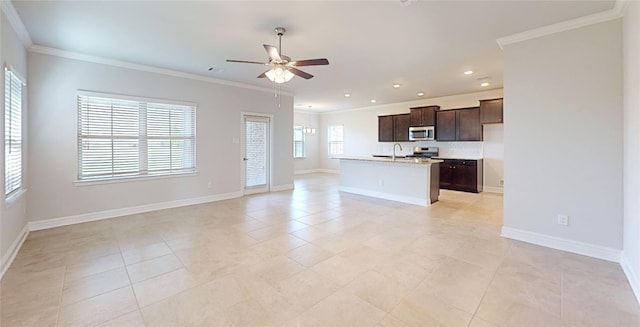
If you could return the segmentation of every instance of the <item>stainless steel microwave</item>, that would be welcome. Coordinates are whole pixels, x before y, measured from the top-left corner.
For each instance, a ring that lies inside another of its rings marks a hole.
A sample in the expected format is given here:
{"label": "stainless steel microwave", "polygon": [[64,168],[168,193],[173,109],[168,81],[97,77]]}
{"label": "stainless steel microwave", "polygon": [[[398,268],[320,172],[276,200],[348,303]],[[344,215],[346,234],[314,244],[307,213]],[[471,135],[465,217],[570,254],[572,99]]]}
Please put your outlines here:
{"label": "stainless steel microwave", "polygon": [[435,138],[435,127],[433,126],[424,126],[422,127],[409,127],[409,140],[414,141],[423,141],[434,140]]}

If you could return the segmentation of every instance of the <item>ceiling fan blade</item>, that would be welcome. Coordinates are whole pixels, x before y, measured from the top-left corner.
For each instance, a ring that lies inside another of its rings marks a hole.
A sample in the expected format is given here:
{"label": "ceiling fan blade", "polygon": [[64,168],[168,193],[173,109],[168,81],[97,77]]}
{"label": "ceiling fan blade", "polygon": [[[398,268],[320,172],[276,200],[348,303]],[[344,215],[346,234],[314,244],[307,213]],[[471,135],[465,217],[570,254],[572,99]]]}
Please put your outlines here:
{"label": "ceiling fan blade", "polygon": [[262,62],[253,61],[235,60],[231,60],[227,59],[226,61],[228,62],[241,63],[259,64],[263,65],[267,65],[266,63]]}
{"label": "ceiling fan blade", "polygon": [[318,59],[300,60],[294,61],[289,64],[291,66],[298,67],[302,66],[323,65],[329,65],[329,61],[325,58],[320,58],[322,59]]}
{"label": "ceiling fan blade", "polygon": [[296,75],[305,79],[308,79],[313,78],[313,75],[307,73],[298,69],[291,67],[290,66],[289,71]]}
{"label": "ceiling fan blade", "polygon": [[282,60],[277,48],[273,46],[265,44],[263,44],[264,47],[272,61],[279,62],[277,63],[282,62]]}
{"label": "ceiling fan blade", "polygon": [[266,73],[270,71],[271,70],[268,70],[266,71],[261,74],[256,77],[258,78],[264,78],[266,77]]}

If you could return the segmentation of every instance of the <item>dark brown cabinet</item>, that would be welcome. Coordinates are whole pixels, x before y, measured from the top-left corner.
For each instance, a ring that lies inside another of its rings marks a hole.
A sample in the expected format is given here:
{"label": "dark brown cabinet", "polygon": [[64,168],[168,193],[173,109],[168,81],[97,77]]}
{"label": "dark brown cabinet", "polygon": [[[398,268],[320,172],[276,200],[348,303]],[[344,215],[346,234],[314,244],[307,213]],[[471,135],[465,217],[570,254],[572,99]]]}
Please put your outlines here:
{"label": "dark brown cabinet", "polygon": [[466,108],[436,111],[436,133],[435,137],[437,141],[482,141],[482,126],[480,123],[480,112],[478,107],[474,107],[472,108]]}
{"label": "dark brown cabinet", "polygon": [[410,114],[403,114],[399,115],[394,115],[394,141],[409,141],[409,132],[408,132],[410,125]]}
{"label": "dark brown cabinet", "polygon": [[410,126],[414,127],[429,126],[434,126],[436,123],[436,112],[441,107],[437,106],[426,106],[424,107],[418,107],[410,108]]}
{"label": "dark brown cabinet", "polygon": [[410,114],[401,114],[397,115],[378,116],[378,121],[379,119],[378,140],[380,142],[392,142],[409,141],[409,136],[408,131],[410,123]]}
{"label": "dark brown cabinet", "polygon": [[454,190],[477,193],[483,191],[483,175],[482,171],[483,167],[483,160],[445,159],[443,163],[440,163],[440,188]]}
{"label": "dark brown cabinet", "polygon": [[379,134],[378,141],[381,142],[392,142],[394,138],[393,123],[393,116],[379,116],[378,119],[379,120],[378,125],[379,123],[378,136]]}
{"label": "dark brown cabinet", "polygon": [[503,123],[503,101],[502,97],[497,99],[480,100],[480,124],[486,124]]}

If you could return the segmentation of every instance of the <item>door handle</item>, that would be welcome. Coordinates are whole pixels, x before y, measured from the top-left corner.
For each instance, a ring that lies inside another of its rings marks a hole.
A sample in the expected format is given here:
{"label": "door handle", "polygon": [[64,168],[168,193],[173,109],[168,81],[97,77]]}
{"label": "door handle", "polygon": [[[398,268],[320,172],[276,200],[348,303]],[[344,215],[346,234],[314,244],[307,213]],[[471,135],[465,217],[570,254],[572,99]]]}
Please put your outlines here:
{"label": "door handle", "polygon": [[248,161],[248,159],[247,158],[243,158],[243,161]]}

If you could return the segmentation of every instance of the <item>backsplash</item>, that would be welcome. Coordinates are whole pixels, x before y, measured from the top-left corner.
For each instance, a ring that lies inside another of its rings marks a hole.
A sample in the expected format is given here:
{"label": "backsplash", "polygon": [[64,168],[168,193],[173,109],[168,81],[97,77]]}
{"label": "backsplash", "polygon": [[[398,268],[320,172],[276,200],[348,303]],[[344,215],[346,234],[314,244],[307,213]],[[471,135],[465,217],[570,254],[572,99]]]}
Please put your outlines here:
{"label": "backsplash", "polygon": [[434,143],[427,146],[434,146],[439,147],[439,156],[443,157],[458,158],[483,158],[483,142],[424,142],[427,143]]}
{"label": "backsplash", "polygon": [[[396,150],[396,154],[401,155],[413,154],[413,147],[417,146],[424,147],[439,147],[439,156],[453,158],[483,158],[483,142],[447,142],[425,141],[421,141],[417,142],[400,142],[403,148],[403,151]],[[380,148],[378,152],[381,154],[391,154],[393,151],[393,147],[394,143],[388,142],[381,142],[379,144]]]}

